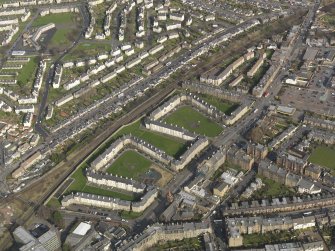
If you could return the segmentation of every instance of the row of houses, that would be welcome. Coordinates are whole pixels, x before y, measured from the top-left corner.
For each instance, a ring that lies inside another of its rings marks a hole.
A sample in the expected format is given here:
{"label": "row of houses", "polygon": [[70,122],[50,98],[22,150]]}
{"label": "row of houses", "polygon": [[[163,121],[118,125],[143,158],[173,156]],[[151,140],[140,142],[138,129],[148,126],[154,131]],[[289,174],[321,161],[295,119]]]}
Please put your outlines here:
{"label": "row of houses", "polygon": [[335,136],[333,132],[327,131],[315,130],[313,130],[309,132],[307,137],[308,137],[309,140],[314,141],[325,144],[330,145],[331,145],[335,144]]}
{"label": "row of houses", "polygon": [[264,51],[260,56],[259,58],[249,71],[247,72],[247,76],[249,77],[253,77],[263,64],[265,59],[266,59],[266,54]]}
{"label": "row of houses", "polygon": [[79,9],[78,7],[64,6],[61,6],[57,7],[52,7],[46,8],[42,10],[41,10],[40,14],[41,16],[45,16],[51,14],[69,13],[79,13]]}
{"label": "row of houses", "polygon": [[323,251],[324,249],[324,242],[321,240],[307,240],[307,243],[306,241],[294,242],[287,242],[283,243],[271,244],[264,245],[264,247],[253,248],[233,249],[236,251],[274,251],[272,250],[281,251],[288,251],[286,250],[295,251]]}
{"label": "row of houses", "polygon": [[163,151],[146,142],[145,141],[129,135],[126,135],[121,138],[117,140],[100,155],[91,163],[91,167],[96,170],[103,168],[108,164],[110,165],[112,160],[115,160],[121,151],[131,146],[140,151],[144,153],[154,159],[163,164],[171,167],[174,171],[178,171],[182,169],[191,161],[193,157],[200,153],[209,143],[206,137],[196,137],[185,152],[185,153],[180,156],[179,159],[175,159],[167,154]]}
{"label": "row of houses", "polygon": [[188,130],[173,125],[167,124],[163,122],[152,120],[151,120],[147,118],[144,120],[144,124],[147,129],[150,130],[169,135],[175,137],[180,138],[184,140],[191,141],[196,139],[197,135],[188,131]]}
{"label": "row of houses", "polygon": [[328,194],[317,194],[307,195],[303,197],[298,196],[278,198],[268,199],[257,200],[251,201],[244,201],[240,203],[233,203],[225,205],[224,215],[230,215],[265,214],[269,214],[281,212],[290,212],[302,210],[317,209],[321,207],[330,206],[334,205],[335,199],[332,194]]}
{"label": "row of houses", "polygon": [[182,87],[187,90],[199,93],[207,94],[216,97],[229,101],[234,102],[239,102],[244,99],[243,98],[241,94],[224,89],[219,88],[214,86],[207,85],[202,83],[192,82],[182,82]]}
{"label": "row of houses", "polygon": [[105,37],[109,36],[110,34],[110,29],[112,18],[112,14],[116,8],[117,7],[117,3],[115,1],[115,3],[110,5],[109,7],[105,12],[104,24],[103,25],[104,33]]}
{"label": "row of houses", "polygon": [[211,225],[209,221],[203,222],[191,222],[180,224],[173,224],[167,225],[159,224],[155,224],[146,228],[141,234],[137,236],[133,239],[131,239],[124,243],[116,250],[123,251],[127,250],[136,251],[143,251],[149,249],[157,243],[163,241],[170,241],[181,240],[189,238],[194,238],[200,235],[213,232]]}
{"label": "row of houses", "polygon": [[135,6],[144,2],[144,7],[140,7],[138,8],[137,19],[137,27],[138,29],[136,33],[136,37],[140,37],[144,36],[145,33],[144,28],[144,9],[148,9],[153,7],[153,2],[154,1],[150,0],[141,1],[143,0],[139,0],[135,1],[129,1],[120,13],[119,17],[120,21],[120,25],[118,28],[118,38],[119,42],[124,40],[126,25],[127,27],[127,16]]}
{"label": "row of houses", "polygon": [[94,170],[92,170],[86,169],[85,175],[89,183],[101,186],[105,186],[106,187],[119,189],[135,193],[144,193],[146,186],[145,184],[141,183],[130,178],[122,177],[102,172],[98,172]]}
{"label": "row of houses", "polygon": [[10,44],[10,43],[15,35],[16,35],[19,30],[19,29],[18,25],[11,25],[10,24],[11,28],[6,34],[5,32],[5,35],[2,41],[0,41],[1,42],[1,46],[5,46],[9,44]]}
{"label": "row of houses", "polygon": [[289,153],[285,152],[281,152],[279,153],[278,153],[276,162],[277,166],[284,168],[284,169],[294,173],[307,176],[317,181],[320,177],[322,172],[322,167],[319,166],[314,164],[308,163],[306,156],[305,158],[301,158],[297,156],[292,155]]}
{"label": "row of houses", "polygon": [[249,51],[251,52],[248,52],[244,55],[240,57],[232,63],[226,68],[222,71],[220,69],[219,73],[206,73],[201,75],[200,80],[200,81],[208,84],[212,84],[217,86],[219,85],[229,77],[233,72],[235,70],[239,67],[246,61],[252,59],[255,55],[254,51]]}
{"label": "row of houses", "polygon": [[[92,77],[105,70],[106,69],[111,67],[123,60],[123,56],[120,51],[123,50],[127,56],[133,55],[134,51],[130,44],[126,44],[122,46],[120,50],[113,51],[113,58],[102,63],[96,65],[89,68],[86,73],[82,74],[79,78],[73,79],[64,84],[64,88],[67,90],[73,89],[75,87],[87,81]],[[142,60],[150,55],[154,55],[161,50],[164,49],[164,45],[160,44],[155,46],[147,51],[142,53],[128,61],[123,65],[119,66],[112,71],[103,76],[99,79],[102,83],[106,83],[114,78],[119,74],[128,69],[130,69],[137,65],[141,63]],[[84,60],[80,66],[85,65]],[[131,50],[131,54],[126,54]],[[107,54],[104,59],[108,58]],[[76,66],[80,63],[76,62]],[[66,63],[66,67],[70,64]],[[74,65],[73,61],[71,65]],[[65,67],[65,64],[62,65]],[[115,52],[119,51],[119,53]]]}
{"label": "row of houses", "polygon": [[312,182],[300,176],[285,170],[286,169],[279,168],[275,165],[267,161],[261,161],[259,164],[258,169],[258,173],[263,176],[273,180],[279,183],[289,187],[297,187],[299,193],[306,193],[313,194],[320,193],[321,189],[318,187]]}
{"label": "row of houses", "polygon": [[165,116],[172,111],[177,107],[182,104],[189,104],[195,107],[199,110],[204,113],[211,118],[219,122],[222,122],[227,125],[232,125],[245,115],[249,110],[252,106],[253,102],[249,100],[244,101],[242,104],[229,115],[222,112],[214,106],[209,104],[205,101],[195,95],[191,93],[183,94],[177,95],[173,97],[155,110],[149,115],[150,119],[154,120],[158,120]]}
{"label": "row of houses", "polygon": [[49,5],[60,4],[74,2],[78,1],[76,0],[23,0],[19,1],[15,0],[9,0],[4,2],[0,4],[0,8],[1,7],[5,9],[10,8],[20,7],[24,7],[40,5]]}
{"label": "row of houses", "polygon": [[309,228],[314,227],[316,223],[314,216],[301,216],[299,215],[294,217],[290,216],[280,217],[266,218],[261,216],[251,217],[232,218],[228,218],[225,220],[228,234],[228,241],[229,247],[237,247],[243,245],[243,235],[254,234],[264,234],[268,232],[279,231],[297,230]]}
{"label": "row of houses", "polygon": [[136,212],[142,212],[152,204],[158,196],[158,192],[157,188],[152,188],[145,193],[142,198],[138,201],[133,202],[110,197],[91,194],[85,193],[74,193],[63,197],[61,202],[62,206],[66,207],[70,207],[72,205],[81,205],[90,206],[108,209],[115,210],[120,210]]}
{"label": "row of houses", "polygon": [[152,145],[142,140],[137,138],[130,135],[125,135],[118,139],[114,142],[101,154],[93,161],[92,161],[90,165],[92,169],[99,170],[103,168],[108,164],[109,166],[112,161],[116,159],[120,152],[130,146],[142,151],[151,157],[166,165],[172,162],[173,158],[168,155],[163,151],[158,149]]}
{"label": "row of houses", "polygon": [[318,127],[323,129],[332,130],[334,131],[335,129],[335,121],[331,120],[325,119],[309,116],[305,116],[303,122],[306,124],[314,126],[314,127]]}

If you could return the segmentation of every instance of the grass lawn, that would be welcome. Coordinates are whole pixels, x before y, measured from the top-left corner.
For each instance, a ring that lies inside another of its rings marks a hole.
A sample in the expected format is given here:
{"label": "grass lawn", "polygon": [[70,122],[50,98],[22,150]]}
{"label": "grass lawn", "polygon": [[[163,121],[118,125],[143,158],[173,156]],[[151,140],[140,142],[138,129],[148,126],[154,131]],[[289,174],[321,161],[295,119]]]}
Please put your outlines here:
{"label": "grass lawn", "polygon": [[47,43],[48,50],[53,50],[51,53],[54,55],[58,55],[58,52],[63,50],[69,47],[75,39],[79,32],[80,28],[79,23],[80,25],[80,16],[76,13],[62,13],[58,14],[52,14],[41,17],[40,15],[32,24],[33,27],[39,27],[50,23],[54,23],[56,25],[56,29],[51,38]]}
{"label": "grass lawn", "polygon": [[[22,63],[22,68],[17,70],[12,69],[8,69],[0,70],[1,74],[16,74],[17,72],[16,80],[17,78],[17,83],[18,85],[11,86],[12,90],[20,95],[27,95],[31,93],[31,90],[35,76],[38,66],[39,60],[35,57],[31,57],[29,62],[26,63]],[[12,65],[14,63],[8,63],[8,65]]]}
{"label": "grass lawn", "polygon": [[243,235],[243,242],[244,246],[248,246],[253,247],[265,244],[276,243],[291,241],[293,241],[297,240],[297,238],[293,236],[298,236],[299,232],[300,231],[294,231],[293,233],[289,231],[281,231],[279,232],[271,232],[260,234],[253,234]]}
{"label": "grass lawn", "polygon": [[74,17],[78,14],[72,13],[62,13],[58,14],[51,14],[41,17],[43,16],[40,16],[34,20],[33,24],[32,22],[32,27],[36,27],[45,25],[50,23],[61,24],[65,24],[74,22]]}
{"label": "grass lawn", "polygon": [[111,45],[106,43],[101,43],[87,42],[83,42],[85,43],[80,43],[69,53],[63,58],[64,61],[73,59],[78,57],[95,56],[100,52],[107,51],[105,52],[109,52],[111,49]]}
{"label": "grass lawn", "polygon": [[65,194],[68,194],[72,192],[81,192],[93,194],[118,198],[125,200],[130,200],[128,201],[134,200],[134,197],[130,195],[126,194],[125,194],[111,190],[109,190],[93,186],[87,185],[87,180],[83,173],[83,169],[87,167],[87,165],[85,164],[81,166],[81,167],[77,169],[75,173],[71,176],[74,180],[67,190],[66,190]]}
{"label": "grass lawn", "polygon": [[227,115],[230,115],[238,106],[238,104],[234,104],[232,103],[226,102],[218,98],[207,95],[201,95],[200,97],[204,100],[209,104],[213,105],[214,106],[222,112],[223,112]]}
{"label": "grass lawn", "polygon": [[335,149],[327,146],[319,146],[317,147],[316,147],[310,156],[308,160],[309,162],[326,167],[335,170]]}
{"label": "grass lawn", "polygon": [[23,65],[22,69],[20,70],[17,78],[18,83],[20,86],[21,87],[26,86],[27,84],[29,85],[28,87],[30,91],[31,89],[34,77],[38,67],[38,62],[37,58],[30,58],[30,61]]}
{"label": "grass lawn", "polygon": [[122,135],[130,134],[137,137],[142,139],[160,149],[164,151],[168,154],[174,157],[178,157],[179,156],[186,150],[186,146],[185,141],[182,140],[177,138],[173,138],[169,136],[162,134],[150,131],[145,129],[140,126],[141,121],[137,121],[123,128],[116,133],[113,138],[115,139],[121,136]]}
{"label": "grass lawn", "polygon": [[270,179],[266,178],[262,176],[259,176],[259,177],[265,185],[260,189],[254,192],[252,196],[252,199],[256,199],[267,198],[271,197],[272,198],[285,196],[289,196],[294,195],[294,192],[284,185],[281,184]]}
{"label": "grass lawn", "polygon": [[0,121],[3,121],[8,123],[17,124],[22,122],[23,116],[21,115],[19,115],[15,113],[9,112],[5,112],[1,110],[0,111]]}
{"label": "grass lawn", "polygon": [[68,37],[69,34],[73,32],[73,30],[63,29],[57,29],[52,38],[50,42],[50,46],[57,46],[59,44],[66,45],[70,45],[71,42],[69,38]]}
{"label": "grass lawn", "polygon": [[192,132],[193,132],[210,137],[214,137],[218,135],[222,132],[223,128],[219,126],[219,125],[200,113],[189,106],[184,106],[179,108],[171,114],[165,119],[165,122],[179,126],[184,128]]}
{"label": "grass lawn", "polygon": [[197,250],[204,250],[204,248],[200,238],[196,237],[197,238],[188,238],[181,240],[169,241],[155,245],[150,250],[154,251],[171,250],[181,251],[188,250],[196,251]]}
{"label": "grass lawn", "polygon": [[150,166],[151,166],[151,161],[135,151],[131,150],[127,150],[121,154],[107,170],[107,172],[116,175],[130,178],[137,179],[141,176],[140,175],[148,171]]}
{"label": "grass lawn", "polygon": [[61,207],[61,203],[60,202],[57,198],[53,197],[48,201],[47,205],[48,207],[56,209],[56,208],[60,208]]}

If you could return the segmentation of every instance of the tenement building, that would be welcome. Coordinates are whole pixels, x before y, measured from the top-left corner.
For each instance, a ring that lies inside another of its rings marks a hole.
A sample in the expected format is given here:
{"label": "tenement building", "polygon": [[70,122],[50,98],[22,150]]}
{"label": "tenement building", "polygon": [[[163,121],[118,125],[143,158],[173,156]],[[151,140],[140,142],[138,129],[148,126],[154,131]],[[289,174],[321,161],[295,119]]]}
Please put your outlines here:
{"label": "tenement building", "polygon": [[130,251],[143,251],[148,249],[153,246],[157,243],[161,241],[165,241],[182,240],[188,238],[193,238],[206,233],[212,233],[212,228],[209,222],[191,222],[187,223],[167,225],[157,224],[150,226],[141,234],[123,244],[118,250],[121,251],[129,250]]}
{"label": "tenement building", "polygon": [[92,170],[86,169],[86,176],[89,183],[91,183],[102,186],[124,190],[131,192],[138,193],[143,193],[146,187],[146,185],[135,180],[123,177],[115,176],[111,174],[100,172],[99,172]]}

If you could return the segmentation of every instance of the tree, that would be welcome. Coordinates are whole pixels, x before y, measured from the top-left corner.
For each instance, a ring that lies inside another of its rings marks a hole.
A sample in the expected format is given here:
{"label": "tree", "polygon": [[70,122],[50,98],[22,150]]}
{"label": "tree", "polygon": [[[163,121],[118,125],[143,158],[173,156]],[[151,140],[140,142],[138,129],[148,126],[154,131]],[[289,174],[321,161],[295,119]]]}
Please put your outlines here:
{"label": "tree", "polygon": [[64,228],[64,221],[63,217],[59,211],[54,211],[52,215],[50,220],[58,227],[60,228]]}
{"label": "tree", "polygon": [[41,205],[38,210],[37,213],[38,216],[44,219],[50,219],[50,218],[52,214],[52,213],[49,207],[47,207],[43,205]]}

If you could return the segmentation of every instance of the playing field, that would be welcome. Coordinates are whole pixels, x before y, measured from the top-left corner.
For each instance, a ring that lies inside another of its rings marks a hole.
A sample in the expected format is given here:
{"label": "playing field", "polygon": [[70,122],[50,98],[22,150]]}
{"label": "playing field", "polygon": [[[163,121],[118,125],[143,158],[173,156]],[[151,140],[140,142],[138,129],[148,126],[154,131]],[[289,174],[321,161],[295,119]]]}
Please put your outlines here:
{"label": "playing field", "polygon": [[325,146],[317,146],[310,156],[308,160],[309,162],[326,167],[330,168],[335,170],[335,149]]}
{"label": "playing field", "polygon": [[179,108],[171,114],[165,119],[165,122],[182,127],[192,132],[210,137],[214,137],[218,135],[222,132],[223,128],[219,126],[219,125],[200,113],[189,106],[184,106]]}
{"label": "playing field", "polygon": [[131,178],[138,180],[142,174],[146,173],[149,169],[151,165],[151,161],[146,158],[142,155],[132,150],[127,150],[120,155],[106,171],[114,175]]}
{"label": "playing field", "polygon": [[176,157],[180,156],[186,149],[186,142],[180,139],[171,137],[166,135],[154,132],[147,130],[143,127],[141,127],[140,123],[142,122],[138,121],[134,123],[127,126],[123,128],[114,135],[115,139],[121,136],[122,135],[130,134],[137,137],[142,139],[160,149],[164,151],[169,155]]}

